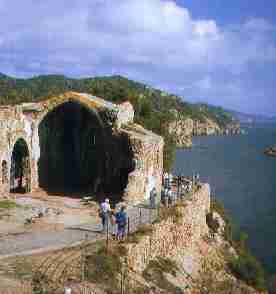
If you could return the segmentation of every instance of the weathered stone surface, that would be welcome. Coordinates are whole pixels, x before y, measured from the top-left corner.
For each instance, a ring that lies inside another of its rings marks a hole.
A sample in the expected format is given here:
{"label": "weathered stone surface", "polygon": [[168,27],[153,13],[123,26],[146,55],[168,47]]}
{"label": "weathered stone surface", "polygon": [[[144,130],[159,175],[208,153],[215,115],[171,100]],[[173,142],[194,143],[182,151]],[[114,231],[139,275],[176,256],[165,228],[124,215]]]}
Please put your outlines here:
{"label": "weathered stone surface", "polygon": [[190,118],[184,118],[176,113],[175,116],[175,120],[168,126],[170,133],[174,135],[178,147],[188,148],[192,147],[192,137],[195,136],[218,135],[236,135],[241,133],[240,126],[241,125],[237,122],[228,123],[226,127],[220,127],[217,123],[205,117],[204,121],[194,120]]}
{"label": "weathered stone surface", "polygon": [[[118,105],[112,103],[91,95],[87,94],[72,92],[65,92],[67,93],[36,103],[25,103],[14,106],[8,106],[0,107],[0,162],[1,166],[0,177],[0,197],[6,195],[10,192],[11,184],[11,168],[12,156],[15,144],[21,138],[26,145],[29,155],[29,178],[25,177],[31,191],[39,188],[39,164],[41,157],[41,141],[39,130],[41,123],[47,115],[68,102],[80,105],[91,112],[105,134],[106,138],[101,141],[104,157],[102,164],[101,173],[106,176],[106,183],[112,181],[114,174],[127,173],[129,172],[127,186],[125,190],[125,200],[130,201],[140,201],[144,199],[145,192],[154,184],[159,192],[161,188],[161,180],[163,164],[162,160],[163,156],[163,139],[137,125],[133,125],[134,111],[132,105],[128,102]],[[56,132],[58,137],[58,124],[55,129],[46,130],[51,133]],[[86,132],[82,137],[87,137]]]}
{"label": "weathered stone surface", "polygon": [[125,198],[134,203],[142,202],[140,200],[148,200],[150,191],[155,186],[160,196],[162,183],[163,159],[163,151],[164,143],[163,138],[151,132],[136,124],[131,125],[123,128],[121,132],[125,132],[129,136],[134,158],[135,165],[134,169],[129,175],[128,184],[125,190]]}
{"label": "weathered stone surface", "polygon": [[179,208],[182,215],[180,223],[174,223],[172,218],[153,225],[153,234],[150,236],[144,236],[142,240],[137,244],[132,244],[128,245],[128,264],[131,269],[138,272],[142,272],[147,266],[150,260],[159,257],[169,258],[175,260],[183,260],[183,265],[190,274],[193,274],[198,271],[198,262],[195,262],[198,250],[198,243],[204,235],[208,234],[208,228],[206,222],[206,215],[210,209],[210,188],[208,184],[205,184],[201,189],[192,196],[191,200],[186,201],[186,206]]}

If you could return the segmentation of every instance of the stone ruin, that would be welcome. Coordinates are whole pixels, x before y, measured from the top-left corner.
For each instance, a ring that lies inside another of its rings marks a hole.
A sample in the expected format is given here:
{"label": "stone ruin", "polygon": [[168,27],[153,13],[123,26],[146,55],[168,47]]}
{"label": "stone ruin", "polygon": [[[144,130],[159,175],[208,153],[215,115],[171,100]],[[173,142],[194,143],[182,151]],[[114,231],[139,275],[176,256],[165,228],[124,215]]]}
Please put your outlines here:
{"label": "stone ruin", "polygon": [[140,202],[149,197],[150,190],[155,186],[160,193],[161,188],[163,161],[163,138],[134,123],[134,111],[132,106],[128,101],[118,105],[88,94],[72,92],[68,92],[37,103],[24,103],[13,106],[0,106],[0,196],[7,196],[11,193],[27,193],[41,189],[50,194],[66,195],[66,193],[75,192],[96,193],[100,191],[114,195],[121,195],[124,201],[135,203]]}

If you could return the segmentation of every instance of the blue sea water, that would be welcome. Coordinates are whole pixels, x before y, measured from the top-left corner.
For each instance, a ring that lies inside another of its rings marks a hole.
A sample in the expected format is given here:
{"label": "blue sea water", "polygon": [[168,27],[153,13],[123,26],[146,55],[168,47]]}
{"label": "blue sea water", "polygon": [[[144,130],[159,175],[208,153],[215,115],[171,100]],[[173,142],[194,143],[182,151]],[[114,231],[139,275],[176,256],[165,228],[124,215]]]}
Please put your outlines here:
{"label": "blue sea water", "polygon": [[174,166],[174,173],[178,174],[182,173],[186,175],[190,175],[194,172],[199,172],[202,180],[211,183],[211,189],[216,198],[222,201],[226,209],[239,227],[249,235],[248,244],[253,254],[260,259],[268,271],[276,273],[276,157],[267,157],[263,152],[266,148],[276,145],[276,125],[270,125],[266,124],[246,128],[247,135],[196,137],[193,141],[194,147],[190,150],[178,149]]}

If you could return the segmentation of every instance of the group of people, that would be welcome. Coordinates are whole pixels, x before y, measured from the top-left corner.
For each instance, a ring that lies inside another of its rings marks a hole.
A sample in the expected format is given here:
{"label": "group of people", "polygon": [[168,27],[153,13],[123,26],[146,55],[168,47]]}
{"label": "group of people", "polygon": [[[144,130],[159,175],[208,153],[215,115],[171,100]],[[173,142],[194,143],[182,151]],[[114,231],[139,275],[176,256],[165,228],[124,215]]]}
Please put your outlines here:
{"label": "group of people", "polygon": [[107,234],[111,233],[114,236],[119,240],[123,240],[125,238],[128,219],[128,217],[126,211],[126,206],[122,205],[119,211],[113,210],[111,209],[110,202],[108,198],[106,198],[105,201],[100,204],[99,215],[102,221],[102,233],[107,233]]}
{"label": "group of people", "polygon": [[172,174],[168,173],[164,173],[163,178],[163,184],[161,194],[161,199],[162,203],[166,206],[168,206],[178,200],[178,198],[182,198],[184,195],[189,193],[193,190],[193,186],[199,184],[200,182],[199,173],[193,174],[192,180],[188,180],[183,177],[185,176],[178,176],[177,179],[177,192],[173,190],[173,185],[174,179]]}

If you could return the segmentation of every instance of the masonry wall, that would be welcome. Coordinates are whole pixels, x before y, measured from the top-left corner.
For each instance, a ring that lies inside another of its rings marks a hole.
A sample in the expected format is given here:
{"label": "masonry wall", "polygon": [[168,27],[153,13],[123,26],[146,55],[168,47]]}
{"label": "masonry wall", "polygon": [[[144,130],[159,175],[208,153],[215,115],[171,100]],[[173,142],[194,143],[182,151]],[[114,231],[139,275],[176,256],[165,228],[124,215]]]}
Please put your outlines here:
{"label": "masonry wall", "polygon": [[[38,131],[40,123],[45,115],[53,110],[57,106],[70,101],[75,101],[89,108],[94,112],[101,122],[110,128],[114,129],[116,134],[127,135],[130,143],[133,154],[134,168],[128,178],[128,183],[124,193],[124,200],[131,202],[140,202],[147,199],[152,188],[155,186],[160,194],[161,188],[163,161],[163,147],[164,143],[162,138],[151,132],[146,130],[140,126],[133,124],[134,111],[132,106],[128,101],[120,105],[115,105],[102,99],[86,94],[82,94],[70,92],[38,103],[28,103],[12,106],[0,107],[0,193],[0,197],[8,196],[10,188],[10,179],[11,159],[14,145],[18,139],[22,138],[27,144],[30,156],[31,176],[31,190],[39,189],[38,168],[38,164],[40,156],[40,144]],[[7,174],[3,178],[2,163],[7,164]]]}
{"label": "masonry wall", "polygon": [[134,156],[135,166],[134,170],[129,175],[128,180],[128,184],[125,190],[124,199],[127,202],[136,203],[149,201],[150,192],[155,186],[158,196],[160,197],[162,185],[163,161],[163,153],[164,143],[163,138],[145,129],[138,125],[132,125],[130,128],[122,130],[129,136]]}
{"label": "masonry wall", "polygon": [[197,270],[196,263],[192,259],[198,255],[194,253],[198,251],[198,242],[200,241],[201,237],[208,233],[208,228],[206,222],[206,215],[210,209],[210,188],[208,184],[204,184],[198,192],[193,195],[191,199],[185,202],[185,206],[179,208],[180,212],[183,216],[179,223],[174,223],[172,218],[153,225],[153,233],[149,236],[144,236],[138,244],[129,244],[127,259],[129,267],[135,271],[142,272],[147,266],[150,260],[160,256],[160,257],[169,258],[177,261],[182,260],[188,268],[185,269],[192,274]]}

